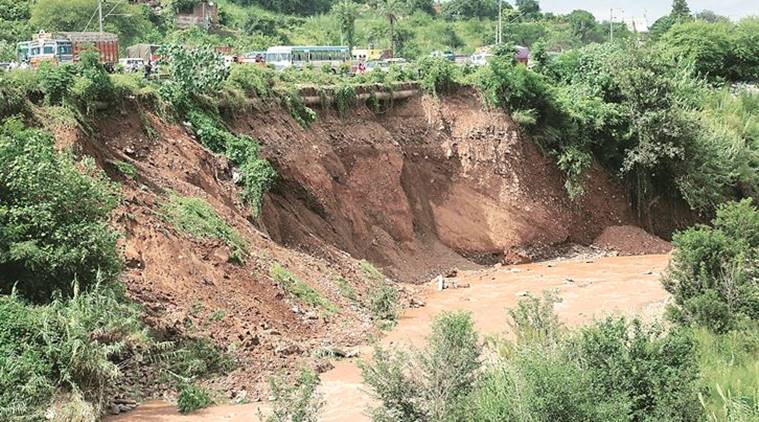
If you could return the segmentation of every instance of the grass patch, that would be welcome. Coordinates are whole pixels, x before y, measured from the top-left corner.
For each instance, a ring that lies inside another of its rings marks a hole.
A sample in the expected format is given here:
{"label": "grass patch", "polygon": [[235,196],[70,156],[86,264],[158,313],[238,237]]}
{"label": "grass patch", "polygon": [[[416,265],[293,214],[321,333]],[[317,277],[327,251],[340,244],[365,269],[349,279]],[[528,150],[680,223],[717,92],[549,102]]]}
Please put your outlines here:
{"label": "grass patch", "polygon": [[172,193],[166,202],[161,206],[160,213],[166,221],[173,225],[177,230],[197,238],[206,239],[217,239],[223,241],[232,251],[230,262],[243,262],[248,253],[247,251],[248,245],[235,229],[230,226],[216,214],[215,210],[203,199],[194,197],[185,197]]}
{"label": "grass patch", "polygon": [[392,328],[398,315],[398,292],[372,264],[365,260],[360,260],[359,266],[369,284],[368,296],[364,304],[371,313],[372,319],[380,323],[380,328],[385,329]]}
{"label": "grass patch", "polygon": [[182,388],[179,394],[177,402],[177,407],[180,413],[185,414],[210,406],[213,402],[207,389],[194,385],[189,385]]}
{"label": "grass patch", "polygon": [[759,420],[759,328],[754,324],[748,329],[736,330],[723,334],[716,334],[703,327],[695,328],[693,336],[697,345],[697,357],[701,375],[701,386],[699,398],[708,419],[714,421],[734,420],[739,421]]}
{"label": "grass patch", "polygon": [[217,322],[223,320],[226,315],[226,312],[222,309],[216,309],[209,317],[209,321],[212,322]]}
{"label": "grass patch", "polygon": [[270,271],[271,278],[285,289],[288,293],[297,298],[302,302],[309,305],[322,308],[330,313],[337,312],[337,308],[327,299],[321,296],[319,292],[299,280],[290,272],[279,264],[274,264]]}
{"label": "grass patch", "polygon": [[341,295],[345,298],[351,301],[356,301],[357,297],[355,289],[351,286],[345,278],[341,276],[337,276],[334,280],[336,284]]}
{"label": "grass patch", "polygon": [[130,163],[123,161],[113,160],[108,162],[121,174],[129,179],[133,180],[138,176],[138,171],[136,167]]}

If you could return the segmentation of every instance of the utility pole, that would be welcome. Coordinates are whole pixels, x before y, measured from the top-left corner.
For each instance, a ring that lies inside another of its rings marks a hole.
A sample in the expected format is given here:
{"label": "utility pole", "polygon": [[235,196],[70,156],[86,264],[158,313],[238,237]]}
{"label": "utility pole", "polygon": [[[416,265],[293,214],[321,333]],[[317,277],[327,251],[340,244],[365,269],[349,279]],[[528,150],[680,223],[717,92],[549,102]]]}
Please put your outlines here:
{"label": "utility pole", "polygon": [[500,45],[503,38],[503,0],[498,0],[498,27],[495,32],[495,43]]}
{"label": "utility pole", "polygon": [[613,18],[614,20],[613,13],[613,9],[610,9],[610,42],[613,42]]}
{"label": "utility pole", "polygon": [[99,32],[102,33],[104,32],[103,25],[103,15],[102,4],[102,0],[98,0],[98,5],[99,25]]}

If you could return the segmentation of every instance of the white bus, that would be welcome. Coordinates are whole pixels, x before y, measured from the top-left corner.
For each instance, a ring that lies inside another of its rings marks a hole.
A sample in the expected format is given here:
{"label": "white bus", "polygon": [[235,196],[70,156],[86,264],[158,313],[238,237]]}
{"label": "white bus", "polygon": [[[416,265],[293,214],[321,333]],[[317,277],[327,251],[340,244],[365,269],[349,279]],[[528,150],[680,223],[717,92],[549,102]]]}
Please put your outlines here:
{"label": "white bus", "polygon": [[268,49],[265,54],[265,60],[267,64],[273,65],[275,69],[280,70],[291,67],[301,68],[309,64],[318,69],[327,63],[334,71],[342,65],[350,61],[350,57],[349,48],[344,46],[276,46]]}

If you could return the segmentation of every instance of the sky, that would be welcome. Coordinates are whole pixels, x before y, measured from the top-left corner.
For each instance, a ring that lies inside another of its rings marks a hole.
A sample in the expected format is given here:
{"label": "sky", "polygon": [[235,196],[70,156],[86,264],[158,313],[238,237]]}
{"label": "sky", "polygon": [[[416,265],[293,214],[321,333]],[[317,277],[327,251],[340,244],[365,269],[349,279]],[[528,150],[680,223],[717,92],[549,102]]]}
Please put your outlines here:
{"label": "sky", "polygon": [[[649,26],[658,18],[670,12],[672,0],[539,0],[541,8],[544,12],[567,13],[577,9],[583,9],[592,13],[600,20],[609,20],[610,9],[614,8],[614,16],[617,21],[634,19],[638,22],[647,21]],[[706,9],[711,10],[720,15],[726,16],[734,20],[750,15],[759,15],[759,0],[691,0],[687,2],[693,13]]]}

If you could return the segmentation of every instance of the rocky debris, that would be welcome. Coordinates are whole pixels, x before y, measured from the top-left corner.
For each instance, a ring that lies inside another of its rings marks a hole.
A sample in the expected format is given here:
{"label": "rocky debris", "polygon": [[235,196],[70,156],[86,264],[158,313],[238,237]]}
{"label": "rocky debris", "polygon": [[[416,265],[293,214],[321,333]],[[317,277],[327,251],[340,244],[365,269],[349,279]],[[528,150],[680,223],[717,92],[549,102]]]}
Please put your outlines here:
{"label": "rocky debris", "polygon": [[108,412],[112,415],[116,415],[134,410],[139,405],[136,401],[128,399],[120,399],[114,399],[108,407]]}
{"label": "rocky debris", "polygon": [[453,278],[457,277],[459,272],[458,268],[456,268],[454,267],[446,272],[445,277],[448,278]]}
{"label": "rocky debris", "polygon": [[291,343],[290,344],[278,345],[275,349],[275,353],[280,356],[287,356],[294,355],[302,353],[302,349],[297,344]]}
{"label": "rocky debris", "polygon": [[334,365],[328,360],[324,359],[320,359],[312,363],[312,369],[318,374],[320,374],[328,371],[332,369],[334,369]]}
{"label": "rocky debris", "polygon": [[672,245],[668,242],[658,237],[648,233],[639,227],[627,225],[607,227],[593,242],[595,246],[609,250],[615,251],[621,255],[667,254],[672,250]]}
{"label": "rocky debris", "polygon": [[409,306],[412,308],[418,308],[423,307],[425,306],[425,302],[412,297],[409,302]]}

